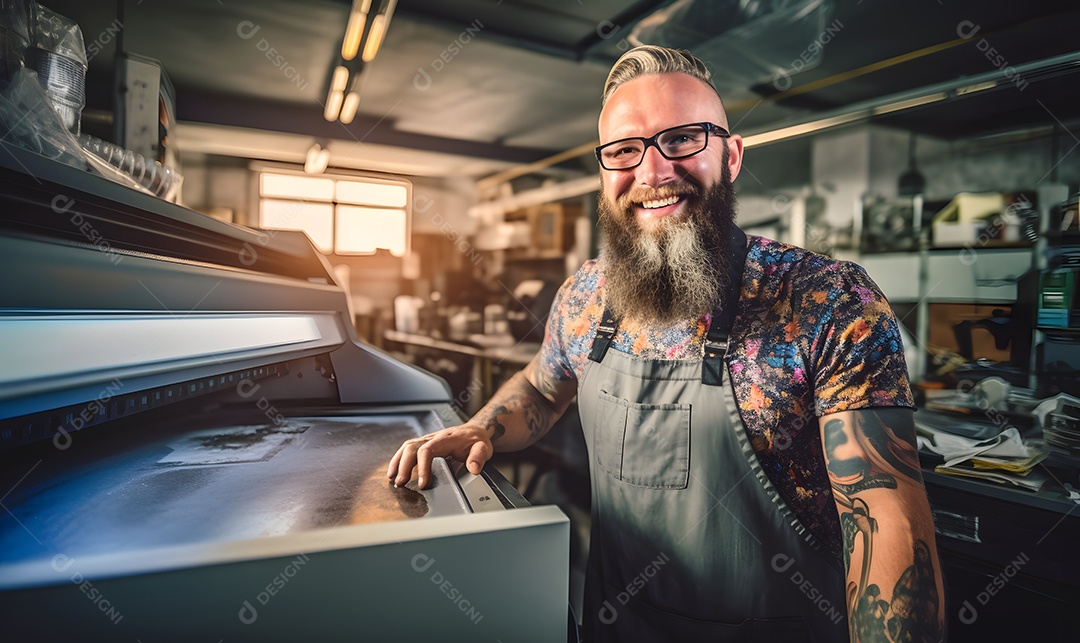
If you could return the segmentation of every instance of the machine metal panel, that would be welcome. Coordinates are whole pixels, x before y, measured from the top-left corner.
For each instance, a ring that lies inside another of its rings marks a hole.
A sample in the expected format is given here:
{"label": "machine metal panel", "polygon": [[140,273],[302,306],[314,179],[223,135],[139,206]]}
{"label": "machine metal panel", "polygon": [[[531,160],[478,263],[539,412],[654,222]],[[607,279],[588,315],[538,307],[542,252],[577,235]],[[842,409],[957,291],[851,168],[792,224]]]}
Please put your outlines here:
{"label": "machine metal panel", "polygon": [[[556,507],[531,507],[490,465],[475,477],[457,463],[437,459],[432,489],[394,488],[385,477],[386,463],[401,442],[458,421],[445,382],[357,340],[343,289],[334,282],[328,261],[298,232],[265,233],[222,223],[12,147],[0,167],[0,270],[19,277],[0,285],[0,328],[15,329],[0,339],[9,356],[0,373],[0,621],[11,640],[419,640],[423,639],[549,641],[566,639],[570,522]],[[166,330],[166,320],[184,320]]]}

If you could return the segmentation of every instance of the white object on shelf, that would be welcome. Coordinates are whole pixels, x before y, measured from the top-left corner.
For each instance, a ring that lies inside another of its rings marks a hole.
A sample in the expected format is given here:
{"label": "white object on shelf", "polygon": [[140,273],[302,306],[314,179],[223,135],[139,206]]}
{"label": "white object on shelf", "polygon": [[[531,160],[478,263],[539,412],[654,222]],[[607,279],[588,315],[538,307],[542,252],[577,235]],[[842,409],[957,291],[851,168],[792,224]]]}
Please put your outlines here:
{"label": "white object on shelf", "polygon": [[998,193],[975,194],[971,193],[959,193],[949,204],[933,217],[933,246],[950,246],[976,243],[981,233],[986,227],[988,218],[1003,212],[1005,206],[1002,194]]}
{"label": "white object on shelf", "polygon": [[406,295],[401,295],[394,298],[395,329],[400,332],[413,334],[418,332],[419,328],[419,310],[423,305],[423,300],[418,297]]}

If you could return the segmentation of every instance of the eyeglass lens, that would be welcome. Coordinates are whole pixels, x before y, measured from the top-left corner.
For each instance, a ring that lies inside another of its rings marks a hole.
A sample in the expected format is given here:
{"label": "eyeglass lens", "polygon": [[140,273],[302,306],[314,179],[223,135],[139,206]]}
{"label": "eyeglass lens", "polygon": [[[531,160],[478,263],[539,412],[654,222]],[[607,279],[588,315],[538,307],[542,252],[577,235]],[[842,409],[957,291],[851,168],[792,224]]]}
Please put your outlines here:
{"label": "eyeglass lens", "polygon": [[[657,146],[665,157],[672,160],[696,154],[706,148],[708,135],[704,127],[697,125],[690,125],[663,131],[655,137]],[[600,148],[604,167],[611,169],[631,168],[639,163],[647,146],[644,139],[632,139]]]}

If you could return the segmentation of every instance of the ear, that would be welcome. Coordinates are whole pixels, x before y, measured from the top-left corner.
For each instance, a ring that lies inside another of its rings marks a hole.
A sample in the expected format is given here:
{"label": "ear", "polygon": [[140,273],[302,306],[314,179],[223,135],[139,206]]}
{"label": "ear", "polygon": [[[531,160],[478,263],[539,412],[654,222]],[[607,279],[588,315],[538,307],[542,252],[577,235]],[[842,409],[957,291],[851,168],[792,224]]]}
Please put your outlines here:
{"label": "ear", "polygon": [[731,179],[733,183],[739,174],[741,168],[743,157],[743,140],[741,136],[737,134],[733,134],[725,140],[729,151],[728,162],[728,167]]}

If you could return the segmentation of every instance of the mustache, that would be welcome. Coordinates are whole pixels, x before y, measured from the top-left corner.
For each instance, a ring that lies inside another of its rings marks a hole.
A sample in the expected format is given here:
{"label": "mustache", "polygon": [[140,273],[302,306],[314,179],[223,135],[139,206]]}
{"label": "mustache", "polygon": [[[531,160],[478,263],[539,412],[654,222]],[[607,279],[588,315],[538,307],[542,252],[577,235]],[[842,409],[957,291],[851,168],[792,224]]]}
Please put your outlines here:
{"label": "mustache", "polygon": [[687,182],[667,184],[656,188],[637,186],[617,198],[616,205],[621,208],[626,209],[637,203],[654,200],[685,196],[700,197],[704,193],[704,189],[695,183]]}

